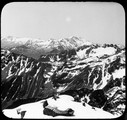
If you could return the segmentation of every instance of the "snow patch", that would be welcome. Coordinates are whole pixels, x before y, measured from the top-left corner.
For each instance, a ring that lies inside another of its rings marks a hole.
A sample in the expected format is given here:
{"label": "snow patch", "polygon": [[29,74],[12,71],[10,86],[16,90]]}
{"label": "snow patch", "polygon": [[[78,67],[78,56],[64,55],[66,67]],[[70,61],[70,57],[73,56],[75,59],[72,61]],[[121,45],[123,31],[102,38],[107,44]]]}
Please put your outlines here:
{"label": "snow patch", "polygon": [[100,48],[94,49],[89,53],[89,57],[102,56],[105,54],[110,55],[111,55],[115,54],[116,50],[116,49],[112,47],[108,47],[104,48],[102,47],[98,47]]}
{"label": "snow patch", "polygon": [[78,58],[82,59],[86,57],[87,57],[86,51],[90,48],[88,47],[89,48],[77,51],[77,54]]}
{"label": "snow patch", "polygon": [[125,68],[120,69],[122,68],[118,69],[120,70],[115,70],[113,74],[113,78],[115,79],[116,78],[123,78],[121,77],[125,76]]}

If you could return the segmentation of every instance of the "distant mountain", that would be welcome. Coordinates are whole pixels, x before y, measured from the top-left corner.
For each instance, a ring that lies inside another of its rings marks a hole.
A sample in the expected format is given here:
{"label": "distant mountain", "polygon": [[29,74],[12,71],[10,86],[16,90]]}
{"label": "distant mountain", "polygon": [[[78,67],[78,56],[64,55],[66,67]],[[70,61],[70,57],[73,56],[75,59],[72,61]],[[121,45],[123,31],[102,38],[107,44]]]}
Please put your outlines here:
{"label": "distant mountain", "polygon": [[84,44],[84,40],[78,37],[73,36],[69,38],[59,39],[60,40],[51,39],[46,41],[46,40],[37,39],[29,38],[21,38],[9,36],[5,37],[2,37],[1,42],[1,47],[8,50],[12,51],[12,52],[25,55],[29,57],[34,57],[32,58],[38,59],[40,56],[41,55],[55,53],[59,53],[64,50],[75,49],[80,46],[86,44],[91,44],[91,43],[86,41]]}
{"label": "distant mountain", "polygon": [[[42,42],[38,42],[35,40],[39,47],[30,40],[21,44],[15,49],[18,50],[22,49],[24,52],[23,54],[13,51],[14,47],[9,50],[5,49],[1,49],[1,75],[2,73],[1,80],[1,97],[2,109],[11,108],[18,106],[27,102],[31,102],[38,101],[43,99],[48,98],[53,96],[55,100],[58,94],[66,94],[70,95],[74,97],[75,101],[80,101],[82,99],[91,106],[100,108],[113,114],[123,114],[125,107],[125,48],[118,45],[112,44],[106,44],[100,45],[87,42],[81,45],[82,41],[78,38],[72,36],[71,39],[61,39],[57,41],[52,39],[44,43]],[[46,54],[39,53],[40,57],[36,59],[25,54],[25,52],[33,52],[33,50],[41,49],[42,45],[46,49],[51,49],[51,51]],[[52,52],[53,48],[56,48],[56,52]],[[57,46],[61,46],[60,48]]]}

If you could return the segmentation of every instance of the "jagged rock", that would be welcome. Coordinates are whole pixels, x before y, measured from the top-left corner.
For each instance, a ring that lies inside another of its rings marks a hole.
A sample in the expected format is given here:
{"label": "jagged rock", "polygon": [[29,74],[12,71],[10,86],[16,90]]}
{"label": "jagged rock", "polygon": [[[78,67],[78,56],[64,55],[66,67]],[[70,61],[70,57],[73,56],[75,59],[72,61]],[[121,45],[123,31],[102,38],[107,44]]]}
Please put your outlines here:
{"label": "jagged rock", "polygon": [[56,107],[49,106],[47,100],[45,102],[44,100],[43,107],[44,108],[43,113],[46,115],[53,116],[53,117],[61,115],[64,116],[73,116],[74,110],[73,110],[70,108],[69,108],[65,110],[60,110]]}
{"label": "jagged rock", "polygon": [[44,101],[43,106],[44,109],[47,105],[48,107],[48,102],[47,101],[48,100]]}
{"label": "jagged rock", "polygon": [[25,115],[26,111],[21,111],[21,109],[19,109],[16,111],[18,112],[16,113],[21,115],[21,119],[23,119]]}
{"label": "jagged rock", "polygon": [[60,110],[56,107],[46,106],[43,111],[44,114],[47,115],[55,117],[56,116],[73,116],[74,110],[73,110],[70,108],[69,108],[65,110]]}

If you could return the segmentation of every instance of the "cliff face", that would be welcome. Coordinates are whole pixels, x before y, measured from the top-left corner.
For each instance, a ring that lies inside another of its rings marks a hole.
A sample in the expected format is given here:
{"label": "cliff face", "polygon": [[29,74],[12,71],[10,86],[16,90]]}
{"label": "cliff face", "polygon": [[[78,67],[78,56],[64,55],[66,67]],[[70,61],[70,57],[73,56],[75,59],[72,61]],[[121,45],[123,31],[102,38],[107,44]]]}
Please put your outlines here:
{"label": "cliff face", "polygon": [[47,54],[41,54],[38,60],[31,57],[21,54],[13,52],[12,49],[10,50],[1,49],[1,67],[2,71],[1,72],[2,76],[1,87],[2,92],[1,93],[2,109],[11,108],[12,105],[15,106],[19,104],[23,104],[25,102],[31,102],[36,101],[60,94],[70,94],[75,98],[77,94],[79,102],[83,98],[89,98],[88,104],[92,106],[102,108],[105,110],[114,114],[120,112],[122,114],[125,108],[121,108],[120,106],[125,106],[125,49],[119,46],[106,44],[102,45],[94,44],[88,44],[72,49],[64,49],[58,53],[50,52]]}

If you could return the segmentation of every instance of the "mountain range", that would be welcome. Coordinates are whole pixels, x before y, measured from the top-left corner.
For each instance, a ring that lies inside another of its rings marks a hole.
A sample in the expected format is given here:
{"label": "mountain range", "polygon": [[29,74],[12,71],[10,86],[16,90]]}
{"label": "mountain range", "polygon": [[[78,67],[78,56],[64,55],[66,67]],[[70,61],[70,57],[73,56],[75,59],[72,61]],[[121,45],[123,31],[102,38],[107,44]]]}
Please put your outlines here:
{"label": "mountain range", "polygon": [[86,103],[94,107],[97,107],[102,109],[113,114],[118,114],[122,115],[125,110],[125,60],[125,47],[120,45],[112,44],[97,44],[85,41],[78,37],[74,37],[66,38],[58,40],[51,39],[47,41],[37,39],[19,38],[10,36],[5,38],[1,37],[1,72],[2,76],[1,83],[1,98],[2,110],[6,109],[10,109],[18,106],[25,103],[34,102],[52,97],[56,100],[59,95],[64,94],[73,96],[75,101],[79,102],[83,99]]}
{"label": "mountain range", "polygon": [[60,53],[62,51],[71,49],[75,49],[80,46],[84,44],[90,44],[92,43],[86,41],[85,43],[84,42],[85,40],[79,37],[77,37],[73,36],[69,38],[65,38],[57,40],[52,38],[48,40],[37,39],[29,38],[24,38],[18,37],[8,36],[6,37],[2,37],[1,40],[1,47],[5,49],[9,49],[11,51],[15,53],[26,55],[26,56],[31,57],[35,59],[38,59],[40,56],[41,55],[55,53]]}

